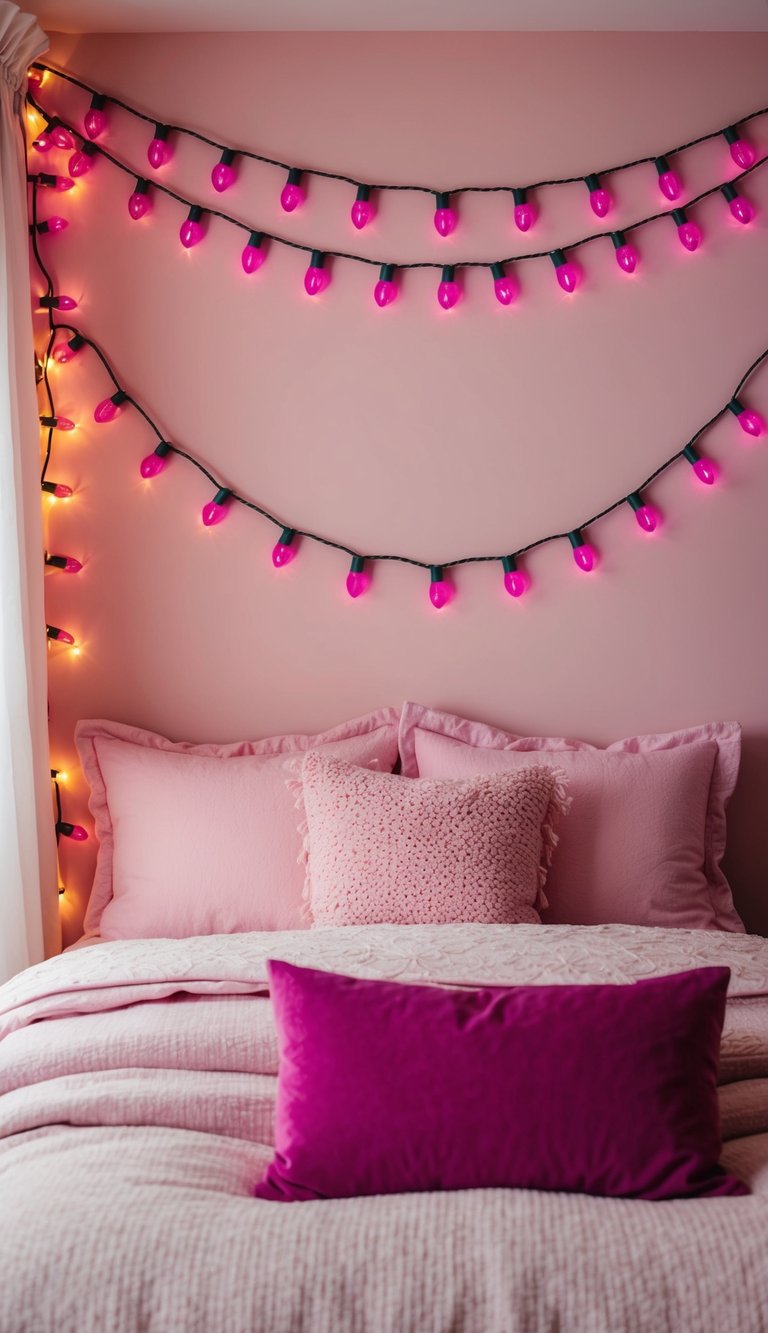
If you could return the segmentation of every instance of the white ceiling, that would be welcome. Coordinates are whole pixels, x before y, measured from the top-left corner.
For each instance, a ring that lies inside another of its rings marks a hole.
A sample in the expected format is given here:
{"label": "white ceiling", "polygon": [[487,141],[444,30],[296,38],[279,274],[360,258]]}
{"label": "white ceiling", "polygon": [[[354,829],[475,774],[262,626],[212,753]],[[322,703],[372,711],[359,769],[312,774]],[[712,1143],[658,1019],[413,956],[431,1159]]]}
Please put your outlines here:
{"label": "white ceiling", "polygon": [[48,31],[81,32],[210,32],[319,30],[338,31],[432,30],[501,31],[768,31],[768,0],[18,0],[21,9],[35,14]]}

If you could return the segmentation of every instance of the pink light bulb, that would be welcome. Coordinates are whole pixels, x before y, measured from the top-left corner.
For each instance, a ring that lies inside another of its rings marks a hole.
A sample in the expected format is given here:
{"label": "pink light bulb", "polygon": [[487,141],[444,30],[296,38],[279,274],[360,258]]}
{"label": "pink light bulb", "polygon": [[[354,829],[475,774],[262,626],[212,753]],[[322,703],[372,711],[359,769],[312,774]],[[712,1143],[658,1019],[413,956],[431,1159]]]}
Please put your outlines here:
{"label": "pink light bulb", "polygon": [[531,229],[536,220],[536,210],[533,204],[528,201],[525,189],[513,189],[514,207],[513,217],[517,229],[524,233]]}
{"label": "pink light bulb", "polygon": [[56,498],[61,499],[68,499],[72,497],[73,493],[73,489],[67,485],[58,483],[47,483],[44,485],[51,485],[52,489],[50,493]]}
{"label": "pink light bulb", "polygon": [[397,287],[395,282],[390,279],[380,279],[376,284],[374,290],[374,298],[377,305],[382,308],[389,304],[397,298]]}
{"label": "pink light bulb", "polygon": [[170,444],[165,441],[161,441],[153,452],[144,458],[140,465],[141,476],[146,479],[150,479],[162,472],[168,463],[171,450]]}
{"label": "pink light bulb", "polygon": [[585,572],[590,572],[595,568],[596,562],[596,551],[588,544],[586,543],[573,548],[573,557],[576,564],[579,569]]}
{"label": "pink light bulb", "polygon": [[103,111],[96,109],[90,109],[86,114],[84,120],[84,125],[85,131],[89,139],[93,140],[99,137],[107,129],[108,119]]}
{"label": "pink light bulb", "polygon": [[44,153],[50,151],[53,146],[52,139],[50,133],[44,129],[33,139],[32,146],[37,152]]}
{"label": "pink light bulb", "polygon": [[237,173],[231,165],[221,163],[217,163],[212,170],[211,177],[213,188],[220,193],[230,188],[235,182],[237,178]]}
{"label": "pink light bulb", "polygon": [[82,563],[74,557],[69,556],[65,557],[64,556],[65,562],[62,568],[65,573],[76,573],[82,571]]}
{"label": "pink light bulb", "polygon": [[329,284],[330,278],[328,270],[324,267],[325,257],[323,253],[318,251],[313,251],[309,267],[306,271],[304,279],[305,289],[308,295],[315,296],[323,292]]}
{"label": "pink light bulb", "polygon": [[369,187],[361,186],[358,190],[357,196],[351,207],[351,220],[356,229],[360,230],[366,226],[373,220],[376,211],[373,203],[369,197]]}
{"label": "pink light bulb", "polygon": [[232,493],[229,488],[220,488],[213,500],[207,503],[202,510],[202,522],[207,527],[213,526],[221,522],[227,516],[230,498]]}
{"label": "pink light bulb", "polygon": [[191,206],[188,216],[182,224],[179,233],[181,243],[187,250],[198,244],[205,238],[205,224],[201,221],[202,215],[202,209],[198,206]]}
{"label": "pink light bulb", "polygon": [[280,537],[272,551],[272,561],[275,568],[283,568],[293,560],[296,554],[296,548],[293,544],[295,536],[295,531],[287,527],[282,529]]}
{"label": "pink light bulb", "polygon": [[154,169],[159,169],[168,163],[173,155],[173,149],[166,139],[169,132],[169,126],[157,123],[155,129],[155,135],[148,146],[147,155],[150,166]]}
{"label": "pink light bulb", "polygon": [[60,192],[68,191],[73,188],[75,182],[71,179],[69,177],[57,176],[56,179],[55,189]]}
{"label": "pink light bulb", "polygon": [[499,263],[493,263],[491,267],[491,272],[494,279],[494,291],[496,298],[501,305],[508,306],[513,302],[517,294],[517,287],[513,278],[505,272],[503,266]]}
{"label": "pink light bulb", "polygon": [[661,192],[669,201],[674,201],[679,198],[682,188],[681,181],[677,173],[670,169],[660,171],[658,178],[658,184]]}
{"label": "pink light bulb", "polygon": [[242,252],[241,259],[242,268],[247,275],[257,271],[263,264],[265,255],[262,245],[262,233],[254,231],[250,234],[248,242]]}
{"label": "pink light bulb", "polygon": [[454,231],[457,224],[457,215],[454,209],[450,207],[436,209],[434,215],[434,226],[440,236],[446,237]]}
{"label": "pink light bulb", "polygon": [[46,220],[46,228],[48,233],[53,234],[59,233],[66,229],[69,225],[68,220],[58,215],[54,215]]}
{"label": "pink light bulb", "polygon": [[745,225],[750,223],[756,214],[753,205],[742,196],[737,195],[729,201],[729,208],[732,215],[736,220]]}
{"label": "pink light bulb", "polygon": [[71,176],[76,178],[87,174],[93,167],[95,163],[95,155],[92,153],[86,153],[82,151],[76,151],[70,158],[68,164],[68,169]]}
{"label": "pink light bulb", "polygon": [[67,295],[62,295],[57,298],[57,304],[56,308],[69,311],[77,308],[77,301],[73,298]]}
{"label": "pink light bulb", "polygon": [[696,476],[703,484],[710,485],[714,484],[717,478],[717,468],[711,460],[704,458],[699,458],[693,464],[693,470]]}
{"label": "pink light bulb", "polygon": [[62,150],[72,149],[76,146],[74,140],[70,132],[60,125],[52,127],[50,134],[50,140],[53,146]]}
{"label": "pink light bulb", "polygon": [[62,835],[71,838],[72,840],[81,842],[88,840],[88,834],[85,828],[79,825],[70,823],[66,821],[59,821],[56,826],[56,831]]}
{"label": "pink light bulb", "polygon": [[630,274],[635,271],[639,257],[638,253],[634,245],[625,242],[616,247],[615,254],[617,263],[624,272]]}
{"label": "pink light bulb", "polygon": [[580,276],[580,271],[577,265],[567,260],[562,250],[557,249],[552,251],[550,256],[555,267],[557,280],[562,290],[568,293],[573,293],[579,284]]}
{"label": "pink light bulb", "polygon": [[751,409],[746,408],[735,398],[729,406],[734,413],[743,431],[754,438],[760,437],[765,432],[765,423],[760,415]]}
{"label": "pink light bulb", "polygon": [[76,357],[84,344],[80,344],[75,347],[71,347],[69,341],[56,346],[53,353],[54,360],[59,364],[66,364]]}
{"label": "pink light bulb", "polygon": [[70,431],[75,429],[75,424],[71,419],[61,416],[57,416],[56,421],[56,428],[60,430]]}
{"label": "pink light bulb", "polygon": [[346,588],[349,595],[353,599],[363,594],[368,590],[371,581],[369,572],[365,569],[365,562],[363,558],[355,556],[352,560],[351,567],[346,579]]}
{"label": "pink light bulb", "polygon": [[137,187],[128,199],[128,210],[131,217],[135,220],[139,220],[151,211],[152,207],[152,202],[148,192],[148,183],[140,177],[137,181]]}
{"label": "pink light bulb", "polygon": [[695,222],[689,221],[684,221],[677,229],[679,238],[684,248],[691,252],[695,251],[698,247],[702,238],[701,230]]}
{"label": "pink light bulb", "polygon": [[504,583],[507,593],[514,598],[518,598],[524,594],[527,588],[527,581],[525,575],[520,571],[516,569],[511,569],[504,572]]}
{"label": "pink light bulb", "polygon": [[730,145],[730,151],[733,161],[742,169],[747,169],[752,166],[756,159],[756,153],[754,147],[748,142],[737,137]]}
{"label": "pink light bulb", "polygon": [[281,207],[287,212],[291,212],[304,204],[306,195],[301,183],[302,175],[301,171],[293,168],[289,170],[287,181],[282,190],[280,198]]}
{"label": "pink light bulb", "polygon": [[432,605],[438,610],[444,608],[452,598],[452,586],[442,576],[442,570],[438,567],[433,567],[430,573],[430,582],[429,595]]}
{"label": "pink light bulb", "polygon": [[639,527],[645,532],[649,533],[653,533],[659,525],[660,520],[660,516],[657,510],[652,506],[644,504],[635,510],[635,517]]}
{"label": "pink light bulb", "polygon": [[100,401],[94,411],[94,420],[101,425],[113,421],[121,412],[122,403],[127,400],[127,395],[122,391],[119,390],[112,395]]}
{"label": "pink light bulb", "polygon": [[455,270],[454,266],[444,266],[442,272],[442,278],[437,290],[437,296],[438,302],[442,308],[447,310],[453,308],[460,298],[461,293],[460,288],[454,277]]}
{"label": "pink light bulb", "polygon": [[72,634],[65,630],[51,626],[48,629],[48,637],[59,642],[65,643],[71,646],[75,646],[75,640]]}
{"label": "pink light bulb", "polygon": [[600,218],[605,217],[612,207],[612,200],[610,194],[601,186],[597,176],[592,175],[585,178],[589,192],[589,198],[591,207],[596,216]]}

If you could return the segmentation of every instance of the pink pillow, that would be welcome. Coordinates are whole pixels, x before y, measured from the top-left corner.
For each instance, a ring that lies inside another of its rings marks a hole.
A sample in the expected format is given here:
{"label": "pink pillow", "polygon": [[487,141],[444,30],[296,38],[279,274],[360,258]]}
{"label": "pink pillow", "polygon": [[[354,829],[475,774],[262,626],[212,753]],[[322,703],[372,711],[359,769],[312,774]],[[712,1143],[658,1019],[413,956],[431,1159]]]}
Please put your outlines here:
{"label": "pink pillow", "polygon": [[486,725],[407,702],[401,715],[400,746],[403,773],[409,777],[458,778],[512,771],[532,763],[555,764],[566,772],[572,803],[547,885],[548,910],[542,914],[545,923],[594,924],[613,922],[668,927],[744,931],[720,865],[726,842],[725,808],[735,786],[739,766],[741,731],[737,723],[714,723],[675,733],[628,738],[602,749],[578,740],[516,736]]}
{"label": "pink pillow", "polygon": [[553,821],[565,806],[564,788],[558,770],[533,767],[510,774],[456,781],[411,780],[388,774],[374,773],[313,751],[304,758],[301,790],[306,816],[309,899],[315,925],[451,923],[468,921],[491,923],[540,923],[537,910],[554,836]]}
{"label": "pink pillow", "polygon": [[91,788],[90,808],[94,817],[99,847],[95,876],[84,929],[105,939],[184,936],[307,926],[302,907],[303,874],[294,805],[285,783],[287,761],[315,745],[354,763],[391,770],[397,757],[397,710],[384,709],[315,736],[297,735],[220,745],[175,743],[147,730],[106,721],[81,721],[74,732],[83,769]]}
{"label": "pink pillow", "polygon": [[261,1200],[298,1201],[414,1191],[499,1187],[553,1190],[648,1199],[747,1194],[746,1186],[717,1165],[721,1146],[716,1083],[729,968],[709,967],[627,985],[573,985],[462,990],[359,979],[273,961],[268,966],[280,1057],[277,1094],[275,1157],[254,1192]]}

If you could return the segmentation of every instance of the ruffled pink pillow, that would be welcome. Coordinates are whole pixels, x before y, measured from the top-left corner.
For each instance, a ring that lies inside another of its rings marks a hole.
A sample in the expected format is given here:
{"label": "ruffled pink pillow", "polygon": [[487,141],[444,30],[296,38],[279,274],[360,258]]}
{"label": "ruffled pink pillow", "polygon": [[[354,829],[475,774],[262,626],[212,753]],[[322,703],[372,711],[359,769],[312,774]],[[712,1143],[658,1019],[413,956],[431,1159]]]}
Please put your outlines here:
{"label": "ruffled pink pillow", "polygon": [[554,765],[566,771],[572,807],[548,884],[547,923],[583,924],[619,923],[695,929],[744,930],[720,864],[726,845],[726,805],[733,791],[739,768],[741,731],[737,722],[710,723],[673,733],[630,737],[602,748],[571,738],[517,736],[498,728],[408,702],[402,709],[399,742],[404,776],[457,779],[515,771],[533,764]]}
{"label": "ruffled pink pillow", "polygon": [[304,807],[309,900],[314,925],[449,923],[453,922],[538,923],[547,868],[556,836],[553,822],[566,808],[564,775],[556,769],[532,767],[510,774],[457,781],[416,780],[364,770],[313,751],[304,758],[301,783],[291,783]]}

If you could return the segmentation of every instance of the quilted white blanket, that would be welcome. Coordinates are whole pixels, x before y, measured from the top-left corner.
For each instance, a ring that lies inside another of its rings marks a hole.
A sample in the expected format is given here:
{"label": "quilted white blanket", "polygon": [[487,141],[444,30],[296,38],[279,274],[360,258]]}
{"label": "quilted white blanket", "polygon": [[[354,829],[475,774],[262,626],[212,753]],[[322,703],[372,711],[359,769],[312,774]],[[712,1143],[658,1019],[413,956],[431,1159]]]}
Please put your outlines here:
{"label": "quilted white blanket", "polygon": [[[358,928],[100,944],[64,955],[22,973],[0,990],[0,1330],[4,1333],[256,1333],[727,1333],[768,1331],[768,941],[756,937],[614,926],[600,928],[463,926]],[[749,1183],[750,1197],[654,1203],[510,1190],[471,1191],[284,1205],[254,1200],[251,1191],[270,1157],[277,1057],[264,970],[269,956],[364,976],[455,984],[613,982],[620,984],[705,964],[727,964],[733,971],[720,1070],[725,1164]]]}

